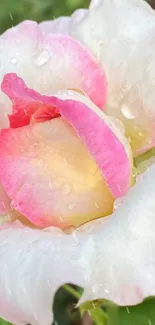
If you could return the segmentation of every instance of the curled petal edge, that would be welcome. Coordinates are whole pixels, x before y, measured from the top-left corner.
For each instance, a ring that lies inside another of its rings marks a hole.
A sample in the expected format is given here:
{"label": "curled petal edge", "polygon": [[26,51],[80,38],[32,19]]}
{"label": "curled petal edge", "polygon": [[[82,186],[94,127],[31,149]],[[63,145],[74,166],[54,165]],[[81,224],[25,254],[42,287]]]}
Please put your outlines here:
{"label": "curled petal edge", "polygon": [[155,196],[154,192],[155,182],[155,165],[153,165],[134,186],[129,192],[122,204],[111,216],[103,219],[91,222],[75,231],[69,235],[65,234],[59,229],[53,228],[49,228],[42,230],[33,230],[17,222],[5,227],[1,228],[0,235],[1,247],[0,264],[1,268],[0,287],[0,292],[3,298],[0,304],[0,313],[2,317],[18,325],[22,325],[28,323],[39,325],[43,323],[47,325],[51,324],[52,314],[52,305],[55,291],[62,285],[67,282],[76,284],[84,288],[84,292],[79,303],[95,299],[108,299],[120,305],[134,305],[142,302],[145,297],[155,295],[155,281],[154,277],[155,267],[155,249],[154,226]]}

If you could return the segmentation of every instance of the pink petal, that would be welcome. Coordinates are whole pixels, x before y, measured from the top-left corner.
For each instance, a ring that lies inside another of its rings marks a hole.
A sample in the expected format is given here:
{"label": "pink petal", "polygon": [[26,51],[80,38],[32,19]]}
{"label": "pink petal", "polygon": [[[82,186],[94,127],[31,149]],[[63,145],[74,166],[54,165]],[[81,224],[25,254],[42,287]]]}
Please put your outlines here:
{"label": "pink petal", "polygon": [[29,124],[33,115],[34,115],[36,120],[42,121],[61,116],[57,108],[50,105],[50,97],[41,95],[35,91],[27,87],[23,80],[13,73],[9,74],[5,75],[1,87],[2,91],[10,98],[13,104],[12,111],[14,112],[9,117],[10,123],[10,127],[15,128]]}
{"label": "pink petal", "polygon": [[53,225],[61,228],[80,225],[85,222],[111,213],[113,206],[113,198],[104,181],[94,161],[89,154],[70,125],[61,118],[57,118],[47,122],[27,126],[22,128],[3,130],[0,136],[0,163],[1,167],[0,174],[0,178],[11,200],[11,205],[19,212],[26,217],[37,226],[42,227]]}
{"label": "pink petal", "polygon": [[130,184],[131,176],[132,156],[130,148],[126,139],[124,135],[119,129],[116,121],[106,115],[97,108],[88,98],[82,97],[81,102],[79,102],[77,96],[77,101],[70,100],[62,101],[57,101],[61,115],[73,126],[76,132],[84,143],[100,169],[108,187],[112,193],[115,198],[125,195],[128,189]]}
{"label": "pink petal", "polygon": [[[72,88],[77,88],[81,89],[89,95],[89,96],[99,107],[103,108],[106,100],[106,90],[107,86],[103,69],[97,64],[92,56],[87,49],[81,46],[79,42],[66,35],[46,34],[41,32],[39,25],[36,22],[26,21],[12,28],[0,36],[0,83],[6,73],[16,73],[25,80],[29,87],[43,94],[51,94],[61,89]],[[0,127],[8,127],[8,121],[7,114],[11,114],[11,104],[4,94],[0,93]]]}
{"label": "pink petal", "polygon": [[91,51],[100,65],[104,67],[108,83],[108,101],[106,107],[106,112],[111,115],[121,119],[126,128],[126,133],[129,138],[131,145],[135,155],[147,150],[155,145],[155,94],[154,90],[155,80],[155,59],[154,54],[155,48],[154,44],[155,24],[155,13],[146,1],[136,0],[115,0],[111,1],[107,0],[92,0],[90,8],[87,12],[87,15],[79,23],[72,17],[70,24],[70,35],[78,40]]}
{"label": "pink petal", "polygon": [[[12,201],[12,206],[36,225],[43,227],[43,226],[56,225],[63,228],[72,225],[78,225],[94,218],[100,217],[111,212],[114,198],[119,196],[125,194],[130,184],[132,161],[130,149],[127,141],[115,122],[104,114],[86,97],[74,91],[60,92],[59,97],[51,96],[53,97],[42,96],[42,99],[51,109],[54,107],[73,125],[97,163],[102,173],[102,177],[95,163],[70,126],[61,117],[42,124],[11,130],[5,130],[1,132],[0,141],[0,162],[1,166],[0,177],[3,184]],[[9,75],[4,80],[3,89],[7,80],[15,81],[15,85],[24,85],[25,96],[21,88],[22,99],[24,104],[24,98],[29,99],[29,95],[36,96],[41,96],[28,89],[16,75]],[[40,121],[40,117],[37,110],[34,116],[34,120]],[[61,209],[59,202],[61,196]],[[32,202],[28,206],[27,202]],[[16,105],[16,97],[14,101]]]}

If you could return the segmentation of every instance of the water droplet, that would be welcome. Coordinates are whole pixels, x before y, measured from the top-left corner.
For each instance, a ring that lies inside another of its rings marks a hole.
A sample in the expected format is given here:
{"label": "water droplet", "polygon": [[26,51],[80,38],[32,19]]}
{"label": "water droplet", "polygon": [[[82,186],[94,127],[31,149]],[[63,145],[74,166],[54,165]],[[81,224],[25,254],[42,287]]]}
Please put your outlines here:
{"label": "water droplet", "polygon": [[40,67],[44,65],[49,61],[50,57],[50,55],[48,51],[44,49],[45,50],[40,51],[39,53],[35,54],[33,58],[33,62],[35,66]]}
{"label": "water droplet", "polygon": [[113,211],[117,210],[117,209],[121,204],[123,200],[123,197],[121,197],[117,198],[114,202]]}
{"label": "water droplet", "polygon": [[[94,293],[98,293],[98,291],[102,288],[102,284],[94,284],[92,287],[92,292]],[[105,292],[107,291],[105,290],[104,290]]]}
{"label": "water droplet", "polygon": [[69,96],[75,96],[75,92],[71,90],[67,90],[68,97]]}
{"label": "water droplet", "polygon": [[69,210],[73,210],[74,206],[74,204],[69,204],[68,208]]}
{"label": "water droplet", "polygon": [[136,110],[133,108],[132,108],[125,104],[123,104],[121,108],[121,112],[124,117],[128,119],[133,119],[137,118],[139,114],[138,110]]}
{"label": "water droplet", "polygon": [[62,193],[65,195],[67,195],[71,193],[71,190],[72,188],[70,184],[64,184],[62,189]]}
{"label": "water droplet", "polygon": [[17,59],[16,58],[12,58],[11,61],[12,64],[15,65],[17,64]]}

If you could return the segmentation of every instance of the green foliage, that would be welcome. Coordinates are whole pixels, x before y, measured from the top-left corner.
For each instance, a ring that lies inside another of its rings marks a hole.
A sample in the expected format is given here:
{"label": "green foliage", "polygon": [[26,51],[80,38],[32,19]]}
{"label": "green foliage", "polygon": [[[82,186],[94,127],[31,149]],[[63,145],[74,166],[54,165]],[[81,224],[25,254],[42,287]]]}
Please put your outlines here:
{"label": "green foliage", "polygon": [[130,307],[119,308],[113,307],[108,308],[108,325],[155,325],[155,298],[145,300],[142,304],[136,306]]}
{"label": "green foliage", "polygon": [[88,7],[89,3],[89,0],[0,0],[0,33],[1,33],[10,27],[13,26],[26,19],[34,20],[39,22],[45,20],[50,20],[61,15],[70,15],[76,8],[83,7]]}

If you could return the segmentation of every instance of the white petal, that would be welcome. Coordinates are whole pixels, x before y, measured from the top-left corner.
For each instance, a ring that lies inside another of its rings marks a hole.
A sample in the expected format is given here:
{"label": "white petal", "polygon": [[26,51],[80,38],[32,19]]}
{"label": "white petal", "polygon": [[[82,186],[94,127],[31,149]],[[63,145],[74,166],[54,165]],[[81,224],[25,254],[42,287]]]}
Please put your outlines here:
{"label": "white petal", "polygon": [[146,297],[155,295],[155,238],[154,234],[155,230],[155,165],[153,165],[139,180],[124,199],[121,205],[110,217],[94,223],[94,228],[92,222],[88,225],[86,229],[90,237],[92,237],[95,244],[94,250],[95,254],[92,259],[90,268],[92,271],[89,281],[89,285],[85,288],[85,291],[81,301],[103,298],[108,299],[120,305],[132,305],[140,303]]}
{"label": "white petal", "polygon": [[61,285],[67,282],[77,283],[79,285],[84,285],[81,272],[82,268],[79,264],[78,253],[80,249],[79,245],[74,237],[66,235],[58,229],[54,228],[48,231],[33,230],[15,222],[11,227],[1,230],[0,235],[0,265],[1,269],[0,284],[0,294],[2,298],[0,305],[0,316],[17,325],[27,324],[27,323],[39,325],[50,325],[52,322],[52,305],[55,292]]}
{"label": "white petal", "polygon": [[108,82],[109,92],[107,108],[108,113],[117,117],[125,123],[126,129],[134,150],[138,154],[146,150],[155,145],[155,133],[154,129],[155,115],[155,94],[154,90],[155,84],[155,58],[154,54],[155,50],[154,36],[155,32],[155,13],[145,1],[141,0],[92,0],[91,6],[85,18],[78,23],[72,18],[69,29],[71,35],[81,41],[93,54],[99,63],[104,67]]}
{"label": "white petal", "polygon": [[42,32],[46,34],[51,33],[66,34],[70,33],[68,32],[68,28],[70,21],[70,17],[59,17],[53,20],[48,21],[44,21],[39,24],[40,27]]}
{"label": "white petal", "polygon": [[1,228],[0,235],[0,266],[1,270],[0,285],[0,294],[3,298],[0,305],[0,315],[17,325],[29,323],[36,325],[51,323],[52,315],[51,307],[55,291],[65,282],[73,283],[83,287],[85,291],[80,301],[102,298],[108,299],[120,305],[133,305],[139,303],[145,298],[149,296],[155,295],[155,238],[154,234],[155,228],[155,165],[153,165],[136,184],[131,190],[128,195],[123,201],[122,205],[109,217],[89,223],[78,230],[69,235],[64,234],[62,231],[55,228],[48,229],[43,231],[31,229],[20,224],[15,223],[5,228]]}

